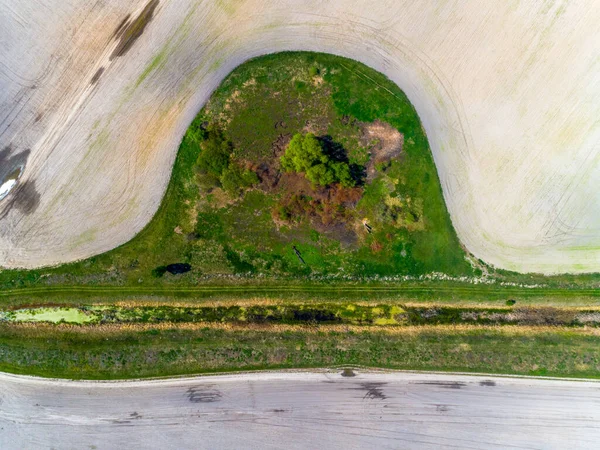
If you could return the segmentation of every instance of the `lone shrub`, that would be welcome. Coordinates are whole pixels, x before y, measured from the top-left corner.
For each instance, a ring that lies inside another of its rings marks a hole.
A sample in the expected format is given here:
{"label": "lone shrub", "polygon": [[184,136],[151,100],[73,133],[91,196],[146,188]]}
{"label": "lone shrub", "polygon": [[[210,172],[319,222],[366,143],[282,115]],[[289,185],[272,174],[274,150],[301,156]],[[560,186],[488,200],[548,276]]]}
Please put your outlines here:
{"label": "lone shrub", "polygon": [[196,165],[197,169],[200,174],[207,174],[216,177],[220,177],[224,170],[228,167],[233,147],[231,142],[227,141],[220,130],[213,128],[208,130],[206,138],[201,144],[201,151],[197,158]]}
{"label": "lone shrub", "polygon": [[245,189],[259,182],[258,176],[253,172],[246,169],[242,169],[239,165],[232,161],[233,144],[227,140],[221,130],[213,126],[208,129],[204,134],[204,139],[200,145],[201,150],[197,158],[196,165],[196,169],[198,173],[197,180],[199,186],[204,189],[210,190],[216,186],[221,185],[225,191],[232,195],[239,195]]}
{"label": "lone shrub", "polygon": [[289,172],[305,173],[306,178],[315,185],[326,186],[335,183],[339,183],[344,187],[353,187],[356,183],[352,176],[348,163],[344,162],[335,162],[324,152],[322,147],[318,140],[312,133],[308,133],[304,136],[299,133],[293,136],[288,146],[285,153],[280,160],[282,168]]}
{"label": "lone shrub", "polygon": [[167,267],[165,266],[158,266],[152,270],[152,276],[156,278],[160,278],[161,277],[166,273],[167,269]]}
{"label": "lone shrub", "polygon": [[293,137],[288,146],[285,153],[281,158],[281,165],[286,171],[305,172],[313,166],[320,163],[325,163],[329,162],[329,158],[324,153],[319,142],[313,134],[309,133],[304,136],[298,132]]}

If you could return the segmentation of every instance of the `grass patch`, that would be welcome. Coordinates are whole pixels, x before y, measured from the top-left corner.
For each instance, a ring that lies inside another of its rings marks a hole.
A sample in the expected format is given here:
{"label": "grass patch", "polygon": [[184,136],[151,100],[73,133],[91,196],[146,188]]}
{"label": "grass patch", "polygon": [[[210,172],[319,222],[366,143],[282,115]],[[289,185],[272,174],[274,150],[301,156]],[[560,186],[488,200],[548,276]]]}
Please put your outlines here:
{"label": "grass patch", "polygon": [[307,330],[294,327],[275,329],[176,328],[169,324],[135,329],[128,327],[98,327],[93,329],[73,327],[13,326],[0,323],[0,371],[79,379],[118,379],[271,368],[301,368],[352,365],[372,366],[399,369],[502,373],[596,378],[600,372],[600,338],[589,332],[549,328],[530,329],[471,327],[411,327],[392,333],[369,330],[361,331],[331,329],[326,327]]}

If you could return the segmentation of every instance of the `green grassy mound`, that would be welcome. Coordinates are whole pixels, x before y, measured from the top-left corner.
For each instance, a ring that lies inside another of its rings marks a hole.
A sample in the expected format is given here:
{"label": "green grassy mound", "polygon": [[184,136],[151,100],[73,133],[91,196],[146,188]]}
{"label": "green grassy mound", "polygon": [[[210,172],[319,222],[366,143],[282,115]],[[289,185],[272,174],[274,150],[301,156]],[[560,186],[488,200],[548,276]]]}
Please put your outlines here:
{"label": "green grassy mound", "polygon": [[[442,272],[454,276],[473,274],[451,225],[427,140],[416,112],[402,91],[383,75],[355,61],[331,55],[308,53],[282,53],[253,59],[237,68],[226,78],[190,126],[181,143],[168,189],[159,211],[147,227],[130,242],[110,252],[71,265],[32,271],[8,271],[0,273],[0,283],[5,287],[70,284],[85,285],[139,285],[172,283],[189,284],[234,277],[320,280],[324,279],[355,280]],[[312,172],[298,173],[284,170],[279,163],[293,135],[313,133],[327,155],[329,170],[338,170],[334,183],[319,185],[310,182]],[[175,264],[190,268],[172,273],[167,268]]]}

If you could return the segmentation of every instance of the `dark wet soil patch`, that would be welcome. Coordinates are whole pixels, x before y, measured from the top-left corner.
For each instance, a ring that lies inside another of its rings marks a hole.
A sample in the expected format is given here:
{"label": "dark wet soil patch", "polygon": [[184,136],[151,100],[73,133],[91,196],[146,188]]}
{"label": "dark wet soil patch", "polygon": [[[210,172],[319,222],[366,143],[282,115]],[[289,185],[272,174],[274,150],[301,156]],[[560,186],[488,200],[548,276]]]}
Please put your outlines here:
{"label": "dark wet soil patch", "polygon": [[415,382],[410,384],[426,385],[430,385],[437,386],[450,389],[460,389],[466,386],[466,383],[462,382],[451,381],[447,382],[439,381],[424,381],[420,382]]}
{"label": "dark wet soil patch", "polygon": [[99,80],[105,69],[104,67],[100,67],[93,76],[90,83],[91,85],[95,84]]}
{"label": "dark wet soil patch", "polygon": [[135,42],[143,33],[146,27],[153,18],[154,12],[159,3],[159,0],[151,0],[144,8],[140,14],[136,18],[129,22],[128,22],[126,18],[115,32],[115,37],[119,39],[119,43],[109,58],[111,59],[122,56],[132,47]]}
{"label": "dark wet soil patch", "polygon": [[120,23],[113,33],[112,37],[114,38],[118,38],[123,32],[131,16],[131,14],[127,14]]}
{"label": "dark wet soil patch", "polygon": [[363,400],[370,399],[384,400],[388,398],[383,391],[383,387],[388,384],[385,382],[362,382],[364,383],[359,383],[354,387],[348,388],[351,390],[355,390],[359,391],[364,392]]}
{"label": "dark wet soil patch", "polygon": [[[40,197],[35,185],[35,180],[28,180],[24,182],[15,184],[11,191],[11,195],[7,200],[7,202],[2,204],[3,208],[0,214],[0,219],[4,218],[13,207],[22,213],[27,215],[33,213],[38,207],[40,201]],[[6,146],[0,153],[0,186],[6,182],[12,180],[18,180],[20,177],[31,150],[23,151],[11,157],[12,146]]]}
{"label": "dark wet soil patch", "polygon": [[212,386],[208,385],[206,386],[202,386],[192,387],[187,390],[187,396],[190,402],[195,403],[211,403],[220,401],[223,395],[219,390],[215,389]]}
{"label": "dark wet soil patch", "polygon": [[15,208],[25,215],[29,215],[35,211],[39,205],[40,201],[40,195],[37,190],[35,184],[35,180],[28,180],[17,186],[14,193],[11,206]]}
{"label": "dark wet soil patch", "polygon": [[360,383],[360,387],[354,389],[366,391],[362,399],[374,399],[383,400],[388,398],[384,393],[382,388],[388,383],[382,382],[368,382],[364,383]]}
{"label": "dark wet soil patch", "polygon": [[22,171],[23,170],[19,167],[12,172],[2,181],[3,183],[9,181],[18,179]]}
{"label": "dark wet soil patch", "polygon": [[11,177],[18,176],[22,170],[26,163],[30,153],[30,150],[25,150],[15,154],[14,153],[12,145],[9,145],[0,150],[0,185],[11,179]]}

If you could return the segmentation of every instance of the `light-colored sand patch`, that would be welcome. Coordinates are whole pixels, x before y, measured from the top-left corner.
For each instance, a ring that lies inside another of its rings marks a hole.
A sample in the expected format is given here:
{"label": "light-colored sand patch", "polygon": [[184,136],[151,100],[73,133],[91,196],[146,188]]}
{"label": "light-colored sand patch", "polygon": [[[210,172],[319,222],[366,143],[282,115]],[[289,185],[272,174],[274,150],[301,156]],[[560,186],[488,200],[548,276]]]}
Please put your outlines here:
{"label": "light-colored sand patch", "polygon": [[404,140],[404,136],[389,124],[376,120],[375,122],[363,124],[362,129],[361,144],[365,147],[370,148],[371,155],[367,167],[367,180],[372,180],[377,172],[376,165],[387,162],[399,156],[403,146]]}
{"label": "light-colored sand patch", "polygon": [[9,179],[1,185],[0,186],[0,200],[6,196],[11,190],[13,188],[17,181],[16,179]]}

